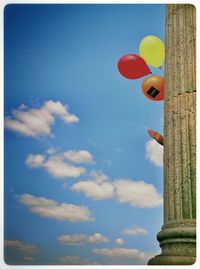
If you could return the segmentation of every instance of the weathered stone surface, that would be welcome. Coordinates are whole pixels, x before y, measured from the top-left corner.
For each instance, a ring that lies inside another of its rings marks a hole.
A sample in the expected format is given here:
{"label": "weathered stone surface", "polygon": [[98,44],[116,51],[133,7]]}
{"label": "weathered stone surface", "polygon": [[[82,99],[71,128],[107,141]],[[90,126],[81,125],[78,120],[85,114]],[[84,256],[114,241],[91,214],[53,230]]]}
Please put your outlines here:
{"label": "weathered stone surface", "polygon": [[188,92],[192,92],[196,91],[196,36],[196,11],[194,5],[184,4],[168,4],[166,11],[166,41],[165,39],[166,46],[165,75],[165,102],[172,98],[180,94]]}
{"label": "weathered stone surface", "polygon": [[165,144],[164,147],[164,224],[157,236],[162,252],[161,254],[151,259],[147,264],[160,264],[185,265],[194,263],[196,255],[196,62],[195,55],[196,51],[195,42],[196,35],[195,34],[195,7],[191,5],[181,4],[168,4],[166,12],[166,52],[165,75],[164,127]]}

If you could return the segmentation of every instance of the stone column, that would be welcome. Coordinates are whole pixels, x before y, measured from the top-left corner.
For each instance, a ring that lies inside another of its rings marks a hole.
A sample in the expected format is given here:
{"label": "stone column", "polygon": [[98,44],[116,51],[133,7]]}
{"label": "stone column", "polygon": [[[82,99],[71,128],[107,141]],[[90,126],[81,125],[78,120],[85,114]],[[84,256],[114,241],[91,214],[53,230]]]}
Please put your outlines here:
{"label": "stone column", "polygon": [[196,36],[195,29],[196,22],[195,15],[195,6],[186,4],[168,4],[166,10],[166,50],[165,73],[165,89],[164,112],[164,223],[160,231],[157,236],[162,252],[150,260],[147,264],[154,265],[185,265],[194,264],[196,257],[196,136],[196,112],[196,55],[195,41]]}

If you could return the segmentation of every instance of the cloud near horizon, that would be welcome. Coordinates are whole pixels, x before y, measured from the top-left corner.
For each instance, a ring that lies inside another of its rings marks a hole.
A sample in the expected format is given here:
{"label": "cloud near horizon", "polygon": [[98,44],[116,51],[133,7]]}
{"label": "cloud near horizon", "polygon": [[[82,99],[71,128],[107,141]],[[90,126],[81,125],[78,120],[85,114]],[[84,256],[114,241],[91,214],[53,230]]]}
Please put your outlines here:
{"label": "cloud near horizon", "polygon": [[24,205],[33,213],[42,217],[47,218],[48,218],[60,221],[67,221],[75,223],[76,222],[83,222],[92,221],[95,219],[91,217],[91,213],[87,207],[83,206],[78,206],[73,204],[65,203],[59,203],[51,199],[43,198],[45,197],[38,197],[28,194],[24,194],[17,197],[19,202],[20,202]]}
{"label": "cloud near horizon", "polygon": [[111,258],[115,258],[129,260],[133,260],[137,259],[140,260],[144,260],[148,259],[149,255],[150,254],[141,251],[137,249],[131,248],[100,248],[98,249],[93,249],[92,252],[93,253],[98,255],[107,257]]}
{"label": "cloud near horizon", "polygon": [[99,233],[96,233],[92,235],[81,234],[77,234],[63,235],[58,237],[57,239],[61,244],[72,245],[83,245],[87,243],[94,243],[92,244],[101,243],[109,242],[109,239],[103,235]]}
{"label": "cloud near horizon", "polygon": [[124,244],[124,240],[120,238],[117,238],[115,241],[116,244],[119,245],[123,245]]}
{"label": "cloud near horizon", "polygon": [[58,257],[57,261],[53,264],[58,265],[56,264],[61,265],[98,265],[100,264],[96,262],[88,259],[84,259],[78,256],[65,256],[63,257]]}
{"label": "cloud near horizon", "polygon": [[35,137],[33,138],[44,136],[54,136],[51,132],[51,127],[54,123],[57,117],[66,123],[69,124],[77,123],[80,119],[74,115],[69,113],[69,109],[67,105],[62,103],[58,101],[57,102],[50,100],[43,103],[43,105],[39,108],[29,108],[22,103],[18,109],[12,111],[12,115],[5,118],[5,128],[22,135],[29,137]]}
{"label": "cloud near horizon", "polygon": [[36,260],[31,256],[26,256],[25,255],[24,260],[29,261],[31,261],[29,262]]}
{"label": "cloud near horizon", "polygon": [[36,245],[32,244],[28,244],[17,240],[5,240],[4,243],[4,247],[9,248],[10,248],[24,252],[35,254],[39,254],[40,252],[40,248]]}
{"label": "cloud near horizon", "polygon": [[139,235],[147,235],[148,233],[149,232],[145,229],[140,227],[131,227],[124,229],[122,232],[123,235],[134,235],[132,236]]}

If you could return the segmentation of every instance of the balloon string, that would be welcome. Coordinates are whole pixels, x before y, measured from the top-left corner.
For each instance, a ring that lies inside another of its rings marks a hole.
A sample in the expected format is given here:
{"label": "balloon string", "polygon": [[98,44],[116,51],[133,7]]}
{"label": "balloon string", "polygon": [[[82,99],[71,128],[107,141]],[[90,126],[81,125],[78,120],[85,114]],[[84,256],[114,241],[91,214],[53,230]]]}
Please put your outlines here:
{"label": "balloon string", "polygon": [[150,71],[150,74],[156,76],[156,74],[155,74]]}
{"label": "balloon string", "polygon": [[[164,70],[162,66],[162,65],[159,67],[158,68],[159,70],[163,72],[164,72]],[[155,75],[155,76],[157,75],[153,73],[152,74],[151,69],[149,74],[151,75]]]}
{"label": "balloon string", "polygon": [[159,68],[160,71],[164,72],[164,71],[162,64]]}

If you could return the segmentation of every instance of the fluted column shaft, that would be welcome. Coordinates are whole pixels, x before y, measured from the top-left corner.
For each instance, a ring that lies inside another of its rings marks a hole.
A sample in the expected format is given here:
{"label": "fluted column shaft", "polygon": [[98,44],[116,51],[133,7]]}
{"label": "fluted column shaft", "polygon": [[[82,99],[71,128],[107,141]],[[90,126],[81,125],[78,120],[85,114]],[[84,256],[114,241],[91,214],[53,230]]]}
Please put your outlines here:
{"label": "fluted column shaft", "polygon": [[196,120],[195,116],[196,104],[196,44],[195,40],[196,36],[195,27],[195,7],[191,5],[181,4],[168,4],[166,11],[166,51],[165,74],[165,90],[164,113],[164,185],[164,224],[157,237],[163,252],[149,261],[149,264],[191,264],[195,262],[196,246],[196,136]]}
{"label": "fluted column shaft", "polygon": [[166,145],[164,149],[164,179],[165,183],[164,187],[165,191],[164,200],[164,223],[185,219],[196,219],[195,177],[196,157],[195,119],[196,89],[195,40],[195,8],[191,5],[167,5],[166,30],[166,57],[165,80],[165,112],[164,127],[165,141]]}

